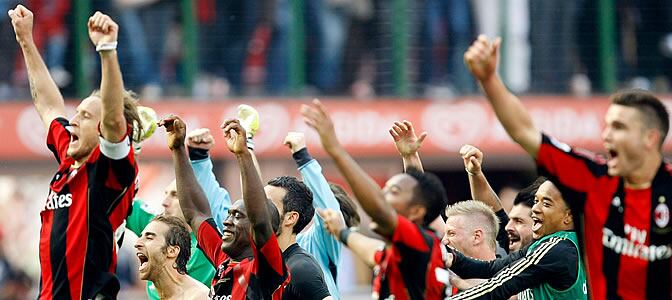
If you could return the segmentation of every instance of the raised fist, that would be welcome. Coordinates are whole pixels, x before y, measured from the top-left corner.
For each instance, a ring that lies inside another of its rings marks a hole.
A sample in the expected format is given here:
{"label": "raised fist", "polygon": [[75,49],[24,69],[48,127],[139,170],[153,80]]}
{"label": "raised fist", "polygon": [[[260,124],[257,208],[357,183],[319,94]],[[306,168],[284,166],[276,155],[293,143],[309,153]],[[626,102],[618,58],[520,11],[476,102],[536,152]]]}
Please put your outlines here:
{"label": "raised fist", "polygon": [[483,159],[483,153],[477,148],[471,145],[464,145],[460,150],[460,155],[462,156],[465,167],[465,170],[471,174],[477,174],[481,172],[481,168]]}
{"label": "raised fist", "polygon": [[464,60],[468,68],[475,78],[481,82],[489,80],[492,76],[496,74],[496,70],[498,62],[499,50],[501,43],[501,38],[496,39],[491,43],[485,35],[479,35],[478,39],[471,46],[464,54]]}
{"label": "raised fist", "polygon": [[215,145],[215,141],[213,136],[208,128],[199,128],[192,131],[187,134],[187,144],[189,147],[207,150],[209,150]]}
{"label": "raised fist", "polygon": [[17,42],[21,44],[27,42],[32,41],[33,37],[32,38],[33,22],[34,18],[32,12],[22,5],[18,5],[13,9],[11,9],[7,12],[10,18],[14,29]]}
{"label": "raised fist", "polygon": [[98,11],[94,15],[90,17],[87,24],[89,36],[94,46],[98,46],[99,44],[116,42],[117,40],[119,28],[117,24],[108,16]]}
{"label": "raised fist", "polygon": [[285,138],[284,143],[286,145],[289,147],[292,153],[298,152],[300,150],[306,147],[305,134],[301,132],[289,132]]}

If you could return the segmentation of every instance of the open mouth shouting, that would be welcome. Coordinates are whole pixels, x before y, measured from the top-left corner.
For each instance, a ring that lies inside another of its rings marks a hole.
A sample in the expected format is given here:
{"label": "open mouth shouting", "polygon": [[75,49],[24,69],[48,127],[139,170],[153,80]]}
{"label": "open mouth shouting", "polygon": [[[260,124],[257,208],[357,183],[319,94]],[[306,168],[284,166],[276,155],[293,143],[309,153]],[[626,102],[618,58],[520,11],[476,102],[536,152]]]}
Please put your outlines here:
{"label": "open mouth shouting", "polygon": [[532,215],[534,216],[531,217],[533,222],[532,229],[533,233],[537,235],[540,235],[540,231],[542,228],[543,224],[543,220],[542,220],[536,216]]}
{"label": "open mouth shouting", "polygon": [[149,260],[147,256],[143,253],[139,251],[135,253],[138,258],[140,264],[138,270],[141,276],[146,274],[149,269]]}
{"label": "open mouth shouting", "polygon": [[507,234],[508,234],[509,242],[509,249],[512,249],[517,246],[520,241],[521,241],[520,237],[517,233],[512,231],[508,231]]}

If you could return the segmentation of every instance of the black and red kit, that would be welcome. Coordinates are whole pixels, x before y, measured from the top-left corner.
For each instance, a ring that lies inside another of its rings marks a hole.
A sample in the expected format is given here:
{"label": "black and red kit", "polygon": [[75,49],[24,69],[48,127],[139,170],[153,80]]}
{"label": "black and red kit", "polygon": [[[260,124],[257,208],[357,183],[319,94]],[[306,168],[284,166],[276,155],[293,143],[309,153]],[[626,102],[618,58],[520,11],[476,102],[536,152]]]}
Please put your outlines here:
{"label": "black and red kit", "polygon": [[200,225],[197,236],[198,246],[217,270],[212,281],[210,293],[210,299],[217,300],[250,300],[254,299],[275,300],[281,300],[285,289],[290,281],[290,276],[280,250],[275,234],[258,249],[250,236],[250,246],[253,250],[254,256],[238,261],[234,261],[221,249],[222,241],[220,234],[213,219],[209,218]]}
{"label": "black and red kit", "polygon": [[41,271],[39,290],[39,299],[89,299],[99,294],[115,298],[119,290],[119,283],[115,274],[119,236],[115,236],[115,232],[123,232],[123,223],[130,211],[132,201],[135,191],[137,167],[128,135],[116,150],[129,148],[123,158],[113,159],[101,153],[101,146],[96,146],[85,163],[77,168],[73,168],[74,159],[66,155],[71,136],[67,128],[69,121],[64,118],[56,118],[50,125],[47,138],[47,146],[53,153],[60,166],[51,181],[49,193],[43,209],[40,214],[42,223],[40,235],[39,256]]}
{"label": "black and red kit", "polygon": [[445,265],[442,258],[441,241],[430,231],[422,228],[397,214],[397,225],[391,239],[391,244],[376,253],[375,258],[373,293],[373,299],[393,299],[397,300],[418,299],[443,299],[446,295],[446,285],[436,279],[437,269],[444,269]]}
{"label": "black and red kit", "polygon": [[547,176],[561,191],[565,200],[569,202],[575,218],[575,226],[582,235],[582,242],[592,299],[670,299],[671,293],[672,222],[670,222],[670,208],[672,204],[672,165],[664,162],[660,165],[650,187],[643,189],[632,189],[625,187],[624,178],[608,176],[606,160],[587,151],[573,148],[543,134],[537,158],[537,164],[541,175]]}

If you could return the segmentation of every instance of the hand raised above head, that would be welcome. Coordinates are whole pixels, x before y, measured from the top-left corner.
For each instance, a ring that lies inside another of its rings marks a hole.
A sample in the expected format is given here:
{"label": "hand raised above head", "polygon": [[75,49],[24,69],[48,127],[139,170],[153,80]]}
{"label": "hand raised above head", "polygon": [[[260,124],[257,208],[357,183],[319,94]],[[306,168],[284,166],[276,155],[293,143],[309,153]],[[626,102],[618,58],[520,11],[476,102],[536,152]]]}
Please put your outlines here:
{"label": "hand raised above head", "polygon": [[221,127],[223,131],[224,136],[227,140],[227,146],[230,151],[235,154],[240,154],[245,153],[248,149],[246,139],[246,133],[245,129],[241,126],[240,121],[236,119],[227,119],[222,123]]}
{"label": "hand raised above head", "polygon": [[184,147],[186,131],[186,124],[177,116],[172,114],[165,117],[160,121],[159,120],[158,126],[162,126],[165,127],[167,134],[167,143],[170,150],[175,150]]}

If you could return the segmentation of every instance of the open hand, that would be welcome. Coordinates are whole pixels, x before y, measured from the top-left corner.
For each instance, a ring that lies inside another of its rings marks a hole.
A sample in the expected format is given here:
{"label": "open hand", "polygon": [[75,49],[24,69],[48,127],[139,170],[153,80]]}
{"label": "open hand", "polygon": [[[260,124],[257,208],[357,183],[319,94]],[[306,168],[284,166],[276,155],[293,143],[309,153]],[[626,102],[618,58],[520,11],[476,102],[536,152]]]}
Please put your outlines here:
{"label": "open hand", "polygon": [[316,130],[320,137],[321,142],[325,151],[330,154],[341,147],[337,138],[332,120],[327,111],[326,108],[319,100],[315,99],[311,104],[306,104],[302,105],[300,110],[304,120],[307,125]]}
{"label": "open hand", "polygon": [[398,151],[402,157],[407,157],[415,154],[421,147],[423,142],[427,135],[424,131],[419,137],[415,134],[413,126],[410,121],[405,120],[402,122],[394,122],[394,124],[389,130],[390,135],[393,137],[396,147]]}

